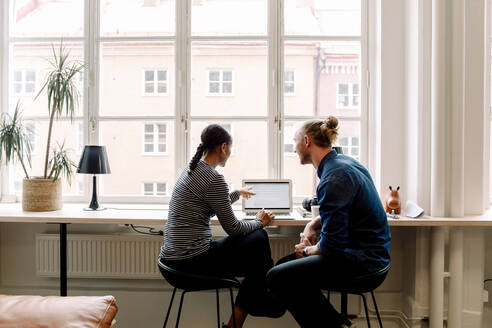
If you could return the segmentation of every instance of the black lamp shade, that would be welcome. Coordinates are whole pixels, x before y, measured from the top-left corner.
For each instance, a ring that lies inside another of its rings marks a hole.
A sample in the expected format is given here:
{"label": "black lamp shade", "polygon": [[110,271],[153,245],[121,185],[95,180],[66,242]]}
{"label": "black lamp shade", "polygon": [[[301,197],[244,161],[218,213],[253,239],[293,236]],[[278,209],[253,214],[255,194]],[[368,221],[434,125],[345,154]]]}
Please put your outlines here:
{"label": "black lamp shade", "polygon": [[109,165],[106,151],[105,146],[101,146],[89,145],[90,146],[85,146],[78,166],[77,173],[94,174],[107,174],[111,173]]}

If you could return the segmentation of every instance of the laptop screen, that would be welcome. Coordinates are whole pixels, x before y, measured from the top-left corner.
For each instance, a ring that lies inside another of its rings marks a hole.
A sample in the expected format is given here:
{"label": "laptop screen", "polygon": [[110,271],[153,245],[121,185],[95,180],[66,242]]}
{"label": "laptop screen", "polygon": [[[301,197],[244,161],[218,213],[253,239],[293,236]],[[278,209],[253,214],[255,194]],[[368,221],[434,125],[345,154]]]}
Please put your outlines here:
{"label": "laptop screen", "polygon": [[253,191],[256,195],[244,201],[244,210],[256,210],[264,208],[266,209],[289,210],[290,208],[290,189],[289,182],[251,182],[245,181],[244,185],[247,187],[251,186]]}

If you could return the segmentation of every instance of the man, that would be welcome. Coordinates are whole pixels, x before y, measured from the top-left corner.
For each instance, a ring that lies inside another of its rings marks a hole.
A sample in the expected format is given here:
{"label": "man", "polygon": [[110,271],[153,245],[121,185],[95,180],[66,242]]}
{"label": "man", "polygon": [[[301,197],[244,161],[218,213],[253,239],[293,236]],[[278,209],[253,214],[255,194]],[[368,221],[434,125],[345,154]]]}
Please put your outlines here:
{"label": "man", "polygon": [[[320,181],[316,191],[321,214],[307,224],[301,236],[300,243],[295,246],[295,255],[284,258],[267,273],[267,283],[270,290],[287,308],[301,327],[328,327],[332,328],[350,327],[350,322],[337,312],[322,293],[321,288],[342,281],[348,277],[366,274],[378,271],[390,263],[390,234],[386,215],[369,173],[359,162],[347,156],[337,154],[331,147],[338,135],[338,120],[331,116],[324,120],[316,120],[307,122],[296,132],[294,140],[296,145],[295,149],[302,165],[312,164],[316,170]],[[316,240],[316,230],[320,230],[320,240]]]}

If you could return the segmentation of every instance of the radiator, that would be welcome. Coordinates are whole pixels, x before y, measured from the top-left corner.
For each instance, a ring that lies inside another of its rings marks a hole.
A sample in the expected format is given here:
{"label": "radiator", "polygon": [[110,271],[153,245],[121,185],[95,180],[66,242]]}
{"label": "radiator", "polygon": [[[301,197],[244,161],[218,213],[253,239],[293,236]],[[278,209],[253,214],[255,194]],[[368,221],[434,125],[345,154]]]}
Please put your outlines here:
{"label": "radiator", "polygon": [[[108,278],[131,279],[162,279],[156,264],[162,242],[162,236],[104,235],[78,234],[68,234],[67,239],[67,268],[68,276],[72,278]],[[44,277],[59,277],[59,236],[55,234],[36,234],[36,275]],[[275,261],[293,251],[294,244],[298,242],[298,238],[270,236],[270,240],[273,257]]]}

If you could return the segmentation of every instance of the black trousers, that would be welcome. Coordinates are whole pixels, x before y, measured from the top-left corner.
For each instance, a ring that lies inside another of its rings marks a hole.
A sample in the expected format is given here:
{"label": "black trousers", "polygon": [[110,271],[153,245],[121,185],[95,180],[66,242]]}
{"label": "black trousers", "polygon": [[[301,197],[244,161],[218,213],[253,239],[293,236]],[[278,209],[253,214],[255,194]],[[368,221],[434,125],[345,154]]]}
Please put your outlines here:
{"label": "black trousers", "polygon": [[268,308],[264,308],[268,305],[266,294],[266,284],[265,280],[266,274],[273,266],[269,241],[267,233],[262,228],[246,235],[228,236],[211,242],[210,249],[205,253],[186,260],[162,260],[165,264],[177,270],[185,272],[211,276],[224,277],[245,277],[240,286],[236,299],[236,305],[244,309],[253,315],[262,316],[281,316],[283,313],[279,315],[271,315]]}
{"label": "black trousers", "polygon": [[277,299],[281,300],[301,327],[317,327],[340,328],[342,324],[347,321],[342,315],[336,311],[323,294],[321,289],[326,289],[330,286],[334,286],[348,277],[360,274],[360,267],[355,263],[350,261],[341,255],[333,255],[327,256],[317,255],[296,259],[295,254],[291,254],[278,262],[276,266],[269,271],[266,279],[268,287]]}

